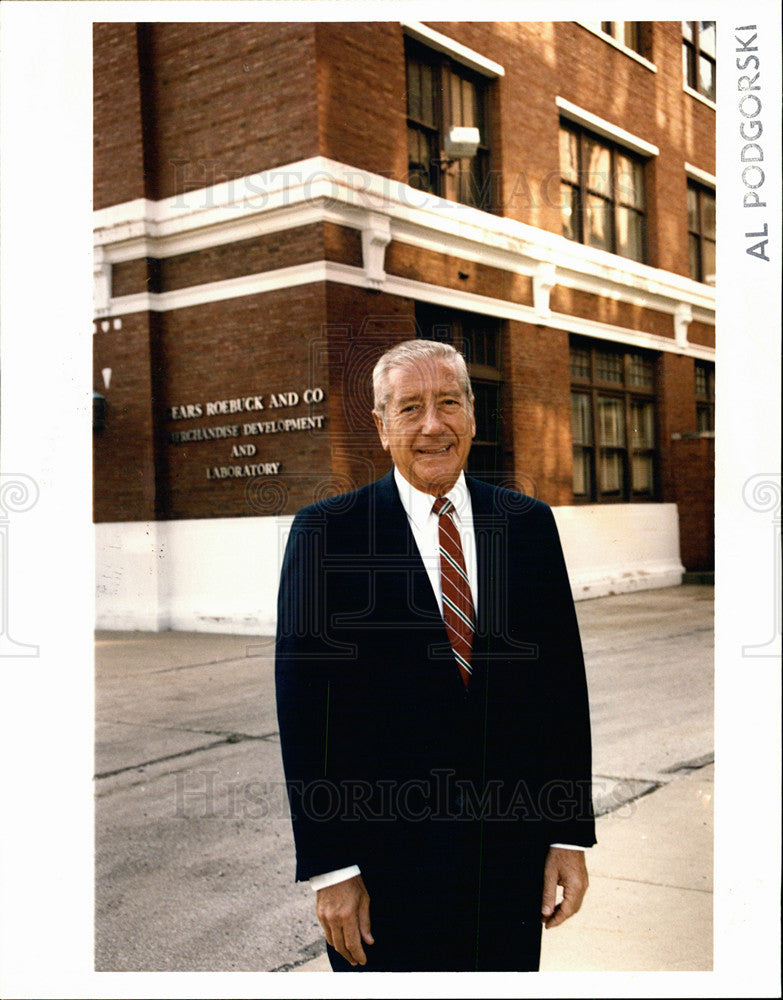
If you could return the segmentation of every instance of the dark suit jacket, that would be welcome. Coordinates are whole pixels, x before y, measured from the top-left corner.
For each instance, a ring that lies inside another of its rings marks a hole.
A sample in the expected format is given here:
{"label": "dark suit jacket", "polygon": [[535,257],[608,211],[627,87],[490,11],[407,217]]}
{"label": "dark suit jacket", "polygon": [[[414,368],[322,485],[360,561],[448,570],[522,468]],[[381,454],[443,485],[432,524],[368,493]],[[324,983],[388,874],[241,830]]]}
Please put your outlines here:
{"label": "dark suit jacket", "polygon": [[[276,675],[279,724],[297,854],[297,880],[358,863],[374,902],[425,886],[448,902],[437,918],[453,920],[454,897],[447,891],[458,868],[463,896],[488,914],[509,891],[533,894],[536,916],[540,902],[540,863],[550,843],[590,846],[595,842],[590,789],[590,737],[584,665],[572,598],[552,512],[535,499],[467,477],[476,534],[479,595],[470,684],[466,692],[453,657],[438,606],[391,473],[365,488],[306,507],[296,516],[286,549],[279,594]],[[532,884],[525,882],[523,858],[534,859],[537,872]]]}

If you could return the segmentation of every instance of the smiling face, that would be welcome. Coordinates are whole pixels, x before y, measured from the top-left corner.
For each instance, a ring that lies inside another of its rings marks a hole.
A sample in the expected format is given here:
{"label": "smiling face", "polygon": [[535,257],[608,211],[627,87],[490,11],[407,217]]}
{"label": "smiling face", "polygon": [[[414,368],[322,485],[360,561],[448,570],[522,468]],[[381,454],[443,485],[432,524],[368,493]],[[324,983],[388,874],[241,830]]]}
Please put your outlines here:
{"label": "smiling face", "polygon": [[436,496],[442,495],[452,488],[465,465],[476,430],[471,404],[461,386],[453,363],[446,358],[426,357],[415,363],[406,363],[392,369],[388,376],[389,396],[383,416],[374,410],[373,415],[384,450],[389,452],[396,467],[407,481],[421,491]]}

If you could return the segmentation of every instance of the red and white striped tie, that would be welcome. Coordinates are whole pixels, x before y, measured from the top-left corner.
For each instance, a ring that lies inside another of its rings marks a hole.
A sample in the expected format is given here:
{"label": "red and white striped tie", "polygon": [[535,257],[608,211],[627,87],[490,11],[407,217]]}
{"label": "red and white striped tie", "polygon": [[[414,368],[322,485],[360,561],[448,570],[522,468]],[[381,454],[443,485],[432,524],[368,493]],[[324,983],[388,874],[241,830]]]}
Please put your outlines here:
{"label": "red and white striped tie", "polygon": [[443,608],[443,617],[463,682],[467,686],[471,671],[471,654],[474,629],[474,611],[470,587],[458,528],[452,517],[454,505],[448,498],[438,497],[433,506],[433,512],[439,517],[439,543]]}

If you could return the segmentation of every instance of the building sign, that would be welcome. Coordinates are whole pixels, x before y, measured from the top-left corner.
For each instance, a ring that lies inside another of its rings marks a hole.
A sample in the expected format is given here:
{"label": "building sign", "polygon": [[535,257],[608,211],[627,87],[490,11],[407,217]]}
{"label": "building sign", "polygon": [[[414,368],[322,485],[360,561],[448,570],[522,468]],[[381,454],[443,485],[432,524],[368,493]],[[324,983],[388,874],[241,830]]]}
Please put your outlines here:
{"label": "building sign", "polygon": [[[230,459],[254,459],[257,454],[257,445],[252,442],[243,443],[242,438],[322,429],[326,418],[325,413],[285,417],[279,416],[277,411],[303,405],[313,406],[325,401],[325,391],[320,387],[312,387],[301,392],[288,391],[262,395],[251,395],[168,407],[166,413],[169,421],[187,421],[219,415],[231,416],[245,414],[255,416],[261,412],[268,413],[268,419],[255,419],[214,426],[192,426],[182,430],[169,430],[168,443],[175,445],[205,441],[224,440],[231,443]],[[283,467],[280,461],[254,461],[206,467],[206,479],[211,480],[228,480],[278,475]]]}

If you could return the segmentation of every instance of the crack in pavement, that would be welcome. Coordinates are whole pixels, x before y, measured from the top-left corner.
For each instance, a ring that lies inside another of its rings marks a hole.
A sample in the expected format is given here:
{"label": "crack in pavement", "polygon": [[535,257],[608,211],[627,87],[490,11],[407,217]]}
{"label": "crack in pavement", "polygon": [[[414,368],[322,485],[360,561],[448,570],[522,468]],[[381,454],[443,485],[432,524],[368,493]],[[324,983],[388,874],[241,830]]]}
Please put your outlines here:
{"label": "crack in pavement", "polygon": [[156,764],[178,759],[224,746],[252,740],[265,741],[278,735],[277,730],[260,736],[234,733],[222,734],[207,731],[191,730],[185,730],[189,732],[204,732],[204,735],[224,735],[223,739],[201,746],[188,749],[145,761],[139,762],[108,771],[96,773],[93,780],[108,778]]}
{"label": "crack in pavement", "polygon": [[712,895],[714,890],[710,889],[704,889],[696,887],[679,885],[672,883],[664,883],[643,879],[635,879],[627,876],[603,875],[592,873],[590,875],[590,879],[604,879],[608,881],[620,881],[665,888],[669,888],[686,891],[690,891]]}

